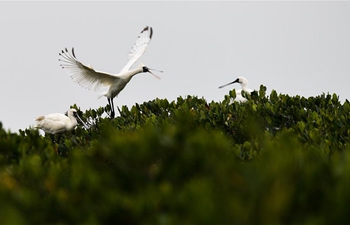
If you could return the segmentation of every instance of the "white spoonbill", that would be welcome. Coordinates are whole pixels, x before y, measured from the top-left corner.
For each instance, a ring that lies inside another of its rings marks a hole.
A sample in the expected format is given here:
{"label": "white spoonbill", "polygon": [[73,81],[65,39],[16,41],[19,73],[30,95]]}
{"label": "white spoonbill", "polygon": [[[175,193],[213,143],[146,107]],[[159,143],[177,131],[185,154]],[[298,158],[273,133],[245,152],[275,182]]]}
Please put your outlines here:
{"label": "white spoonbill", "polygon": [[65,69],[74,81],[86,88],[89,89],[93,87],[95,91],[102,85],[106,86],[110,86],[108,91],[101,93],[99,97],[106,96],[109,104],[111,108],[111,113],[110,117],[114,118],[115,115],[113,99],[121,92],[134,75],[141,73],[148,72],[155,76],[158,80],[160,77],[154,74],[150,71],[151,69],[141,63],[137,68],[130,70],[131,66],[142,56],[151,40],[153,33],[152,28],[147,26],[142,30],[135,43],[129,52],[128,57],[127,63],[118,74],[112,74],[95,70],[90,66],[85,65],[79,61],[77,59],[74,52],[74,47],[71,54],[66,49],[59,54],[61,57],[60,61],[62,62],[61,67]]}
{"label": "white spoonbill", "polygon": [[51,135],[51,139],[53,143],[55,143],[54,136],[55,134],[59,134],[58,143],[60,139],[60,135],[65,132],[70,131],[76,127],[78,123],[77,118],[82,122],[85,128],[88,128],[86,124],[83,121],[78,115],[76,110],[74,109],[69,109],[67,113],[68,116],[65,115],[60,113],[54,113],[43,116],[40,116],[36,118],[36,123],[35,128],[37,128],[41,129],[46,133],[52,134]]}
{"label": "white spoonbill", "polygon": [[242,90],[247,93],[250,94],[254,91],[251,89],[247,88],[248,82],[248,80],[246,78],[242,77],[238,77],[237,79],[232,82],[229,83],[221,86],[219,87],[220,89],[224,87],[234,83],[238,83],[241,84],[242,89],[240,90],[237,90],[236,93],[236,97],[234,101],[242,102],[242,103],[247,101],[247,99],[242,96]]}

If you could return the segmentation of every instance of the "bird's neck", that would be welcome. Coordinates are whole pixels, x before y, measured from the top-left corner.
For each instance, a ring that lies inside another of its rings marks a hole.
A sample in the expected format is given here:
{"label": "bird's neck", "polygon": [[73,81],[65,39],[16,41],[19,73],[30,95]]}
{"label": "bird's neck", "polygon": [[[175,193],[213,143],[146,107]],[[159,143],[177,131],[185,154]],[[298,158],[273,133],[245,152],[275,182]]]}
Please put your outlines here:
{"label": "bird's neck", "polygon": [[247,88],[247,84],[242,84],[244,83],[241,84],[242,90],[243,90],[247,92],[250,90]]}
{"label": "bird's neck", "polygon": [[136,68],[131,70],[130,70],[125,73],[124,76],[131,78],[132,77],[136,75],[137,74],[141,73],[143,71],[142,68]]}
{"label": "bird's neck", "polygon": [[70,129],[72,129],[78,124],[76,118],[73,116],[69,116],[71,122],[69,128]]}
{"label": "bird's neck", "polygon": [[75,116],[73,115],[69,115],[68,113],[68,118],[72,121],[76,120]]}

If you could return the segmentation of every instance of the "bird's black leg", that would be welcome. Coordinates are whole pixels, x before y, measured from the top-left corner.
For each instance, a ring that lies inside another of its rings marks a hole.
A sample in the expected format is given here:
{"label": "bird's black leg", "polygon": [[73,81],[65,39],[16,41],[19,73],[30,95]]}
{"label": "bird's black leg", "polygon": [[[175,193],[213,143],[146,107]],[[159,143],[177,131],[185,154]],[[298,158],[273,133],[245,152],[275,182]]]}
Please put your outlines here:
{"label": "bird's black leg", "polygon": [[55,141],[54,134],[50,134],[50,137],[53,144],[55,144]]}
{"label": "bird's black leg", "polygon": [[57,143],[59,144],[61,138],[61,134],[59,134],[58,137]]}
{"label": "bird's black leg", "polygon": [[54,134],[50,134],[50,137],[54,146],[54,151],[55,149],[56,154],[58,154],[58,149],[56,147],[56,143]]}
{"label": "bird's black leg", "polygon": [[112,110],[112,114],[111,117],[114,118],[115,116],[114,104],[113,99],[111,99],[112,107],[111,105]]}
{"label": "bird's black leg", "polygon": [[60,146],[61,134],[58,134],[58,138],[57,141],[58,147],[56,151],[57,154],[60,155],[61,155]]}
{"label": "bird's black leg", "polygon": [[[110,98],[107,98],[108,102],[108,103],[110,107],[111,108],[111,103]],[[112,108],[111,110],[110,108],[111,112],[112,112]],[[111,114],[110,115],[111,117]]]}
{"label": "bird's black leg", "polygon": [[110,117],[112,120],[115,116],[114,106],[113,99],[109,98],[108,97],[108,101],[111,109],[111,113]]}

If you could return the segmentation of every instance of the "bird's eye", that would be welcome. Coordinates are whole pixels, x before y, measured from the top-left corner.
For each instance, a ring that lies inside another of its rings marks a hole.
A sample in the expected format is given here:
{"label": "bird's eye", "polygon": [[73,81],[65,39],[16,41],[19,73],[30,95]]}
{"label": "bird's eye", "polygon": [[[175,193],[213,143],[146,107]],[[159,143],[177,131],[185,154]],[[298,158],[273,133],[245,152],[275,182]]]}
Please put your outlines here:
{"label": "bird's eye", "polygon": [[148,72],[149,70],[145,65],[143,68],[143,72]]}

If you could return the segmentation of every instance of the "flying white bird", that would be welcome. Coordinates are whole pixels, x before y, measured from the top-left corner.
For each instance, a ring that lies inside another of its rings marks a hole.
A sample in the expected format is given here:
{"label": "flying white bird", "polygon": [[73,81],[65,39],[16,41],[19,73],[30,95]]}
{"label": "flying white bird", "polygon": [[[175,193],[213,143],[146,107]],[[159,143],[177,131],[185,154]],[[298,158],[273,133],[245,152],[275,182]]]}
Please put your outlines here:
{"label": "flying white bird", "polygon": [[60,135],[65,132],[70,131],[76,127],[78,123],[76,119],[78,118],[83,124],[86,129],[88,129],[88,127],[78,115],[76,110],[74,109],[69,109],[67,113],[68,116],[65,115],[60,113],[54,113],[43,116],[40,116],[36,118],[36,123],[35,128],[37,128],[41,129],[46,133],[52,134],[51,135],[51,139],[54,144],[55,142],[54,137],[55,133],[59,135],[58,142],[57,140],[58,143],[60,139]]}
{"label": "flying white bird", "polygon": [[234,83],[238,83],[241,84],[242,89],[240,90],[237,90],[236,93],[236,97],[234,101],[242,102],[242,103],[247,101],[247,99],[242,96],[242,90],[247,93],[250,94],[254,91],[251,89],[247,88],[248,82],[249,81],[245,78],[243,77],[239,77],[234,81],[229,83],[221,86],[218,88],[222,88],[229,85]]}
{"label": "flying white bird", "polygon": [[[137,68],[130,70],[131,66],[142,56],[151,40],[153,33],[152,28],[147,26],[142,30],[135,43],[129,52],[128,59],[127,63],[118,74],[112,74],[104,72],[94,70],[91,66],[85,65],[79,61],[77,59],[74,52],[74,48],[72,48],[72,53],[70,54],[67,49],[59,54],[61,57],[60,61],[62,62],[61,67],[65,69],[75,82],[88,89],[94,88],[95,91],[102,86],[110,86],[108,91],[101,93],[99,97],[106,96],[109,104],[111,108],[111,113],[110,117],[114,118],[115,115],[113,99],[121,92],[134,75],[146,72],[150,73],[158,79],[162,79],[149,70],[155,70],[149,68],[141,63]],[[162,70],[157,72],[163,72]]]}

